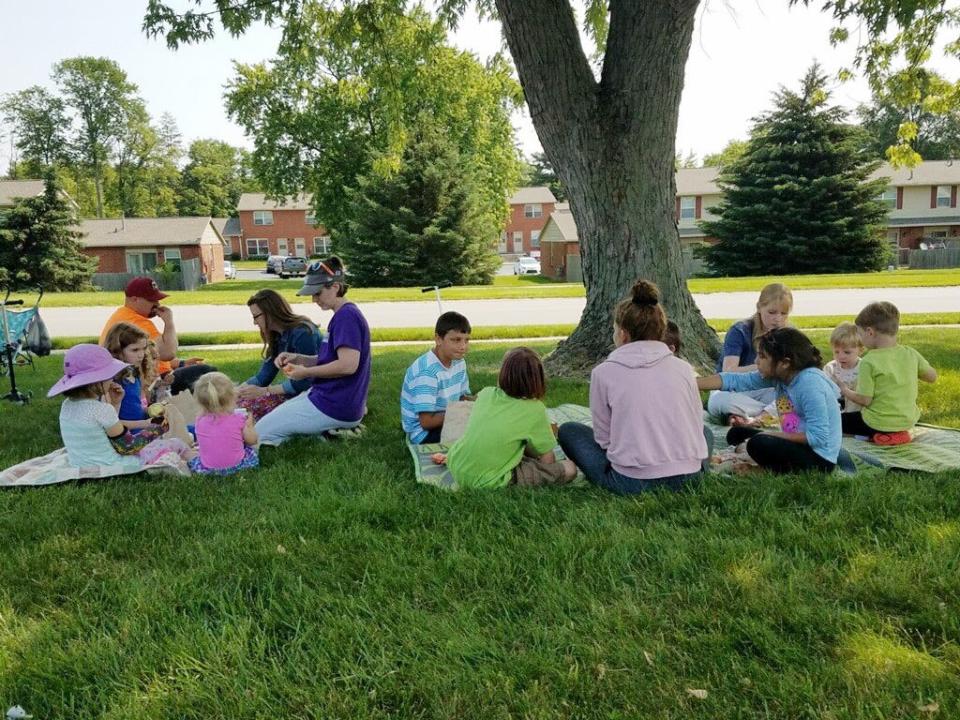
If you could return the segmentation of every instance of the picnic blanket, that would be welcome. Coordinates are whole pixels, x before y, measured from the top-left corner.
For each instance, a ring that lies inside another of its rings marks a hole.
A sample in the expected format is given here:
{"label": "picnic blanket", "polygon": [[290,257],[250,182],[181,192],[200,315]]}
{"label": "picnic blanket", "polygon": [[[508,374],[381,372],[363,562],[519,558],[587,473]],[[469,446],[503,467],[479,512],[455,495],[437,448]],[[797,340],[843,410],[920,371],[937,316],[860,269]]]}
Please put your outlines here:
{"label": "picnic blanket", "polygon": [[[932,473],[960,469],[960,429],[921,424],[912,431],[913,439],[910,443],[894,446],[879,446],[874,443],[849,436],[843,436],[842,446],[852,458],[853,465],[838,463],[839,468],[849,473],[859,472],[871,467],[887,470],[900,470]],[[725,440],[726,433],[729,428],[722,426],[717,418],[705,414],[705,422],[715,434],[714,453],[722,452],[727,446]]]}
{"label": "picnic blanket", "polygon": [[[417,445],[410,443],[407,438],[406,445],[413,459],[417,482],[428,484],[447,490],[457,490],[458,486],[446,466],[433,463],[431,456],[437,452],[448,452],[449,446],[441,443]],[[553,408],[548,408],[547,412],[551,422],[559,425],[565,422],[574,421],[591,425],[591,417],[589,408],[572,404],[566,404]],[[558,461],[567,458],[558,444],[554,449]]]}
{"label": "picnic blanket", "polygon": [[146,465],[136,469],[126,469],[115,466],[96,466],[77,468],[69,464],[66,450],[61,448],[44,456],[33,458],[0,472],[0,487],[20,487],[52,485],[74,480],[99,479],[117,476],[134,474],[145,471],[153,473],[167,473],[186,476],[190,474],[189,469],[184,461],[173,453],[162,455],[155,464]]}
{"label": "picnic blanket", "polygon": [[[960,429],[946,428],[929,425],[918,425],[913,432],[913,442],[898,446],[883,446],[849,437],[843,437],[843,447],[851,456],[849,460],[839,463],[839,469],[848,473],[857,473],[869,467],[924,472],[937,472],[960,469]],[[457,490],[457,485],[445,466],[434,464],[431,457],[434,453],[448,451],[448,446],[441,444],[413,445],[406,441],[414,463],[417,482],[433,485],[448,490]],[[570,421],[592,424],[589,408],[573,404],[565,404],[554,408],[548,408],[548,415],[552,422],[559,424]],[[721,425],[717,419],[705,413],[704,421],[714,434],[714,455],[731,452],[732,448],[724,442],[728,428]],[[729,464],[711,465],[711,472],[729,473]],[[565,457],[558,445],[555,451],[559,459]]]}

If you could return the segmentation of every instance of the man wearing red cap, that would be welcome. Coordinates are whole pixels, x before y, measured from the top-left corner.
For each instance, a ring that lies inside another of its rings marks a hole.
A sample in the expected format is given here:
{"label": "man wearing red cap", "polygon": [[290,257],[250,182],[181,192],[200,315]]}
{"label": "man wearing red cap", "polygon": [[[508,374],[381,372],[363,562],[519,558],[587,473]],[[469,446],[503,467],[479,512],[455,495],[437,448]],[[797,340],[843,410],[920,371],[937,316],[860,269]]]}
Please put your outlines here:
{"label": "man wearing red cap", "polygon": [[[174,382],[171,390],[175,394],[186,387],[191,386],[198,376],[215,369],[201,364],[202,358],[192,358],[184,360],[177,359],[178,341],[171,308],[159,304],[168,295],[160,291],[155,281],[148,277],[136,277],[129,281],[125,289],[125,303],[109,317],[100,335],[100,344],[103,344],[106,335],[113,326],[120,323],[128,323],[142,329],[155,344],[158,352],[157,372],[162,376],[174,371]],[[164,322],[162,334],[149,318],[158,317]],[[184,373],[185,368],[191,369]]]}

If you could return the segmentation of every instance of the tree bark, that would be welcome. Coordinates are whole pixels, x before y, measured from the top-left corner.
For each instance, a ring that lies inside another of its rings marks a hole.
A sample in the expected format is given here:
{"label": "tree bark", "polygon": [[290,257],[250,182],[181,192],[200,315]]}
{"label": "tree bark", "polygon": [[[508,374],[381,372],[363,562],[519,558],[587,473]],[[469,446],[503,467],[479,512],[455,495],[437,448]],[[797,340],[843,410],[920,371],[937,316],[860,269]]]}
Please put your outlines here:
{"label": "tree bark", "polygon": [[675,141],[683,80],[699,0],[610,0],[610,31],[600,81],[596,81],[581,45],[575,18],[568,0],[495,0],[504,30],[542,147],[568,192],[571,210],[577,225],[586,291],[586,305],[579,326],[546,361],[552,374],[583,375],[612,349],[612,310],[639,277],[658,284],[667,315],[681,328],[684,354],[693,364],[705,368],[717,352],[717,338],[700,313],[681,276],[682,260],[675,214]]}

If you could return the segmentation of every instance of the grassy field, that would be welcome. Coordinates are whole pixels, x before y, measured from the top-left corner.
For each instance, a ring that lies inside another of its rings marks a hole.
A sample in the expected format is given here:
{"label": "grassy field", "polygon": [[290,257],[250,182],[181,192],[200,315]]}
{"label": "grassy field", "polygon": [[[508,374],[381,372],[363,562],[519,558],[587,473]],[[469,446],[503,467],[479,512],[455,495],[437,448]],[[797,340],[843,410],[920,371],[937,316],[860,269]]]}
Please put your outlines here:
{"label": "grassy field", "polygon": [[[960,269],[942,270],[900,270],[893,272],[835,275],[806,275],[771,277],[692,279],[687,283],[693,293],[757,291],[769,282],[784,282],[794,290],[887,287],[943,287],[960,285]],[[493,285],[448,287],[441,292],[445,300],[577,297],[584,296],[584,287],[578,283],[555,283],[541,276],[495,276]],[[251,295],[263,287],[273,288],[293,302],[304,302],[303,298],[297,299],[295,294],[302,285],[301,279],[271,280],[235,280],[205,286],[195,291],[174,292],[166,302],[171,305],[220,304],[244,304]],[[118,306],[123,300],[123,292],[81,292],[77,293],[51,293],[42,298],[45,307]],[[423,294],[420,287],[410,288],[351,288],[351,297],[358,302],[433,300],[433,293]]]}
{"label": "grassy field", "polygon": [[[365,437],[334,444],[303,440],[263,452],[261,470],[221,480],[141,477],[0,493],[0,519],[5,535],[0,573],[0,704],[21,704],[37,718],[500,718],[952,718],[960,716],[960,488],[953,476],[890,475],[709,478],[687,491],[624,500],[584,486],[560,490],[445,493],[416,485],[399,430],[396,405],[402,373],[416,349],[377,349]],[[942,381],[921,394],[925,420],[960,426],[960,331],[906,330],[902,335],[940,369]],[[0,406],[0,467],[57,447],[57,403],[41,399],[28,407]],[[475,347],[468,358],[474,388],[492,383],[503,349]],[[247,377],[257,363],[256,352],[215,352],[209,358],[235,378]],[[23,371],[23,383],[40,394],[59,376],[59,358],[45,358],[38,372]],[[551,386],[547,404],[587,401],[586,383],[557,380]]]}
{"label": "grassy field", "polygon": [[[541,325],[479,326],[472,329],[471,338],[476,341],[495,339],[565,337],[574,331],[575,324],[548,324]],[[203,345],[224,345],[262,342],[257,332],[230,331],[206,333],[179,333],[180,346]],[[429,341],[433,339],[433,328],[371,328],[371,337],[374,342]],[[960,313],[915,313],[901,315],[901,326],[936,325],[960,325]],[[831,328],[843,321],[850,321],[850,316],[798,316],[791,319],[792,324],[799,328]],[[53,337],[54,348],[65,349],[82,342],[98,342],[98,337]],[[712,319],[709,324],[719,333],[723,333],[737,320],[731,319]]]}

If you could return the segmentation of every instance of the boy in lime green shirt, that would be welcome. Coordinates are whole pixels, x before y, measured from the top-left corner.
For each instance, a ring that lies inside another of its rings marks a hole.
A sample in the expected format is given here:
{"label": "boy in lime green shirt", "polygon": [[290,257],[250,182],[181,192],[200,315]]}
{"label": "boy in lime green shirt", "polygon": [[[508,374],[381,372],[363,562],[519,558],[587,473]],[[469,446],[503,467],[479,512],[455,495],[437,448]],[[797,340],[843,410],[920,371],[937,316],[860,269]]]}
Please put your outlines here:
{"label": "boy in lime green shirt", "polygon": [[909,442],[911,438],[909,431],[919,419],[920,412],[917,406],[918,379],[931,383],[936,381],[937,373],[923,356],[913,348],[898,344],[896,336],[899,328],[899,311],[891,302],[876,302],[868,305],[859,313],[855,321],[868,352],[860,361],[856,391],[841,386],[841,394],[847,399],[864,407],[861,412],[843,414],[842,419],[843,433],[868,437],[878,444],[894,445]]}

